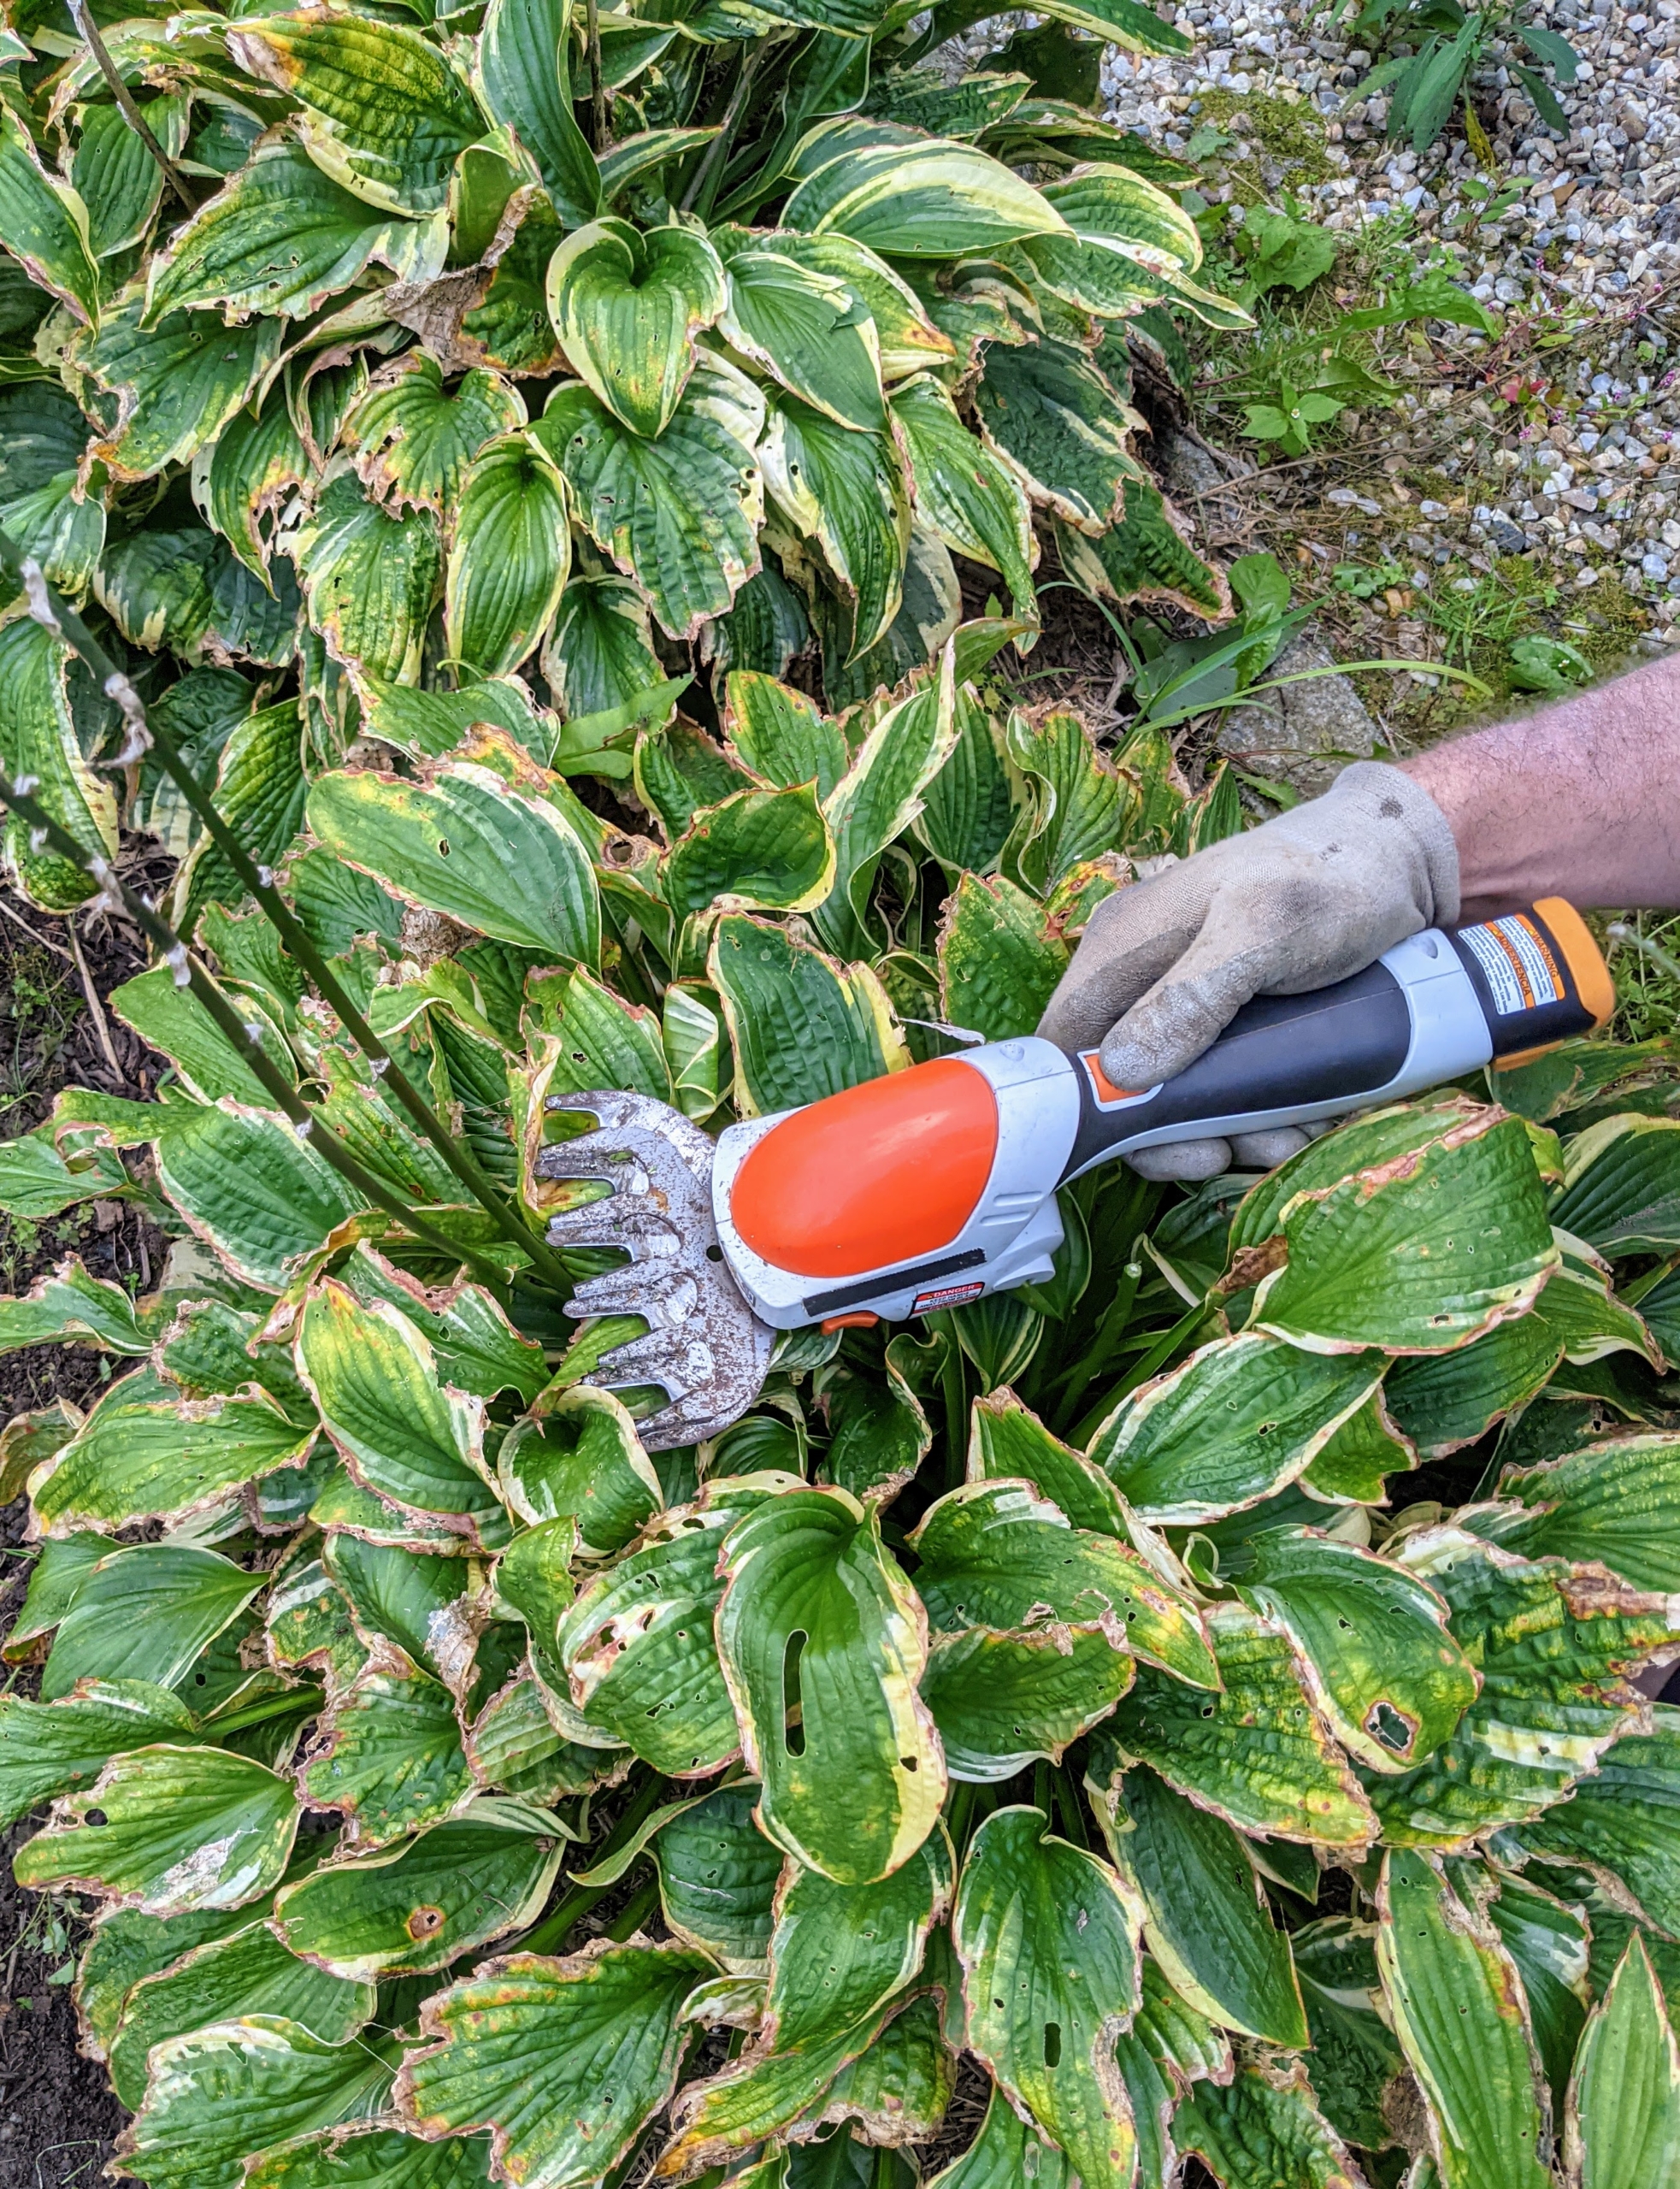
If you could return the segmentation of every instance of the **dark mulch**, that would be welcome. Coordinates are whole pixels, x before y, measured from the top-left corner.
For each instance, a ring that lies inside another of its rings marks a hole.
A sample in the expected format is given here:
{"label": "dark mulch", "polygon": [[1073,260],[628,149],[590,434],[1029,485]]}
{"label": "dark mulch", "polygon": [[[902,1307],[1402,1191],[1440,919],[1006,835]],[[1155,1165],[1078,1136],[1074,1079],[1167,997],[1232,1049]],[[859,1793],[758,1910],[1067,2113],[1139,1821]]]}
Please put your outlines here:
{"label": "dark mulch", "polygon": [[[54,1926],[55,1905],[13,1883],[10,1856],[36,1824],[26,1819],[0,1840],[0,2189],[92,2189],[125,2121],[100,2065],[81,2056],[69,1983],[74,1941]],[[109,1049],[88,1006],[65,919],[46,916],[7,895],[0,918],[0,1138],[13,1139],[44,1120],[61,1087],[78,1083],[137,1100],[154,1092],[160,1060],[103,1006],[110,990],[144,968],[144,953],[132,929],[107,917],[77,917],[75,940],[103,1013]],[[135,1207],[114,1199],[79,1206],[38,1226],[0,1217],[0,1292],[21,1292],[73,1252],[94,1276],[148,1290],[160,1283],[168,1242]],[[0,1358],[0,1420],[62,1398],[85,1407],[109,1379],[107,1358],[86,1348],[40,1346]],[[27,1560],[19,1555],[27,1508],[21,1497],[0,1512],[0,1629],[11,1624],[27,1583]],[[11,1685],[27,1693],[36,1676],[25,1667]]]}

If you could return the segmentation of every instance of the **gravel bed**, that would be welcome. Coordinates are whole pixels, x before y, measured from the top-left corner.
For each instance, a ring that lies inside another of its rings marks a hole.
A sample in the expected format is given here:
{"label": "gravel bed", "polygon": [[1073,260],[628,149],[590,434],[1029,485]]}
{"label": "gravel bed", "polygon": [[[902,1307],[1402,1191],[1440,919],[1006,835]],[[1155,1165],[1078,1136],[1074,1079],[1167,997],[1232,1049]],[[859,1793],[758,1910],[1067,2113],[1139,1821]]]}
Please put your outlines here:
{"label": "gravel bed", "polygon": [[[1582,59],[1577,83],[1559,93],[1571,127],[1566,139],[1540,122],[1504,65],[1481,70],[1468,88],[1493,150],[1485,174],[1521,192],[1497,222],[1483,222],[1465,184],[1484,177],[1456,116],[1443,140],[1422,155],[1386,139],[1387,97],[1356,96],[1373,56],[1351,45],[1321,9],[1194,0],[1175,19],[1198,43],[1191,57],[1141,60],[1110,48],[1103,68],[1108,115],[1182,153],[1191,150],[1209,92],[1225,133],[1242,137],[1248,116],[1289,103],[1313,149],[1309,177],[1265,145],[1278,132],[1257,126],[1256,167],[1270,197],[1357,242],[1380,238],[1387,262],[1408,251],[1418,268],[1441,258],[1503,324],[1498,342],[1458,328],[1435,338],[1468,366],[1484,352],[1496,371],[1513,361],[1518,378],[1471,398],[1424,367],[1389,417],[1403,428],[1453,404],[1471,436],[1443,469],[1467,488],[1453,505],[1425,499],[1418,509],[1418,548],[1531,555],[1583,593],[1608,570],[1648,607],[1655,639],[1680,645],[1680,373],[1673,316],[1680,254],[1680,0],[1656,0],[1652,12],[1625,13],[1610,0],[1564,1],[1534,15],[1568,38]],[[1531,373],[1539,400],[1527,402],[1522,373]]]}

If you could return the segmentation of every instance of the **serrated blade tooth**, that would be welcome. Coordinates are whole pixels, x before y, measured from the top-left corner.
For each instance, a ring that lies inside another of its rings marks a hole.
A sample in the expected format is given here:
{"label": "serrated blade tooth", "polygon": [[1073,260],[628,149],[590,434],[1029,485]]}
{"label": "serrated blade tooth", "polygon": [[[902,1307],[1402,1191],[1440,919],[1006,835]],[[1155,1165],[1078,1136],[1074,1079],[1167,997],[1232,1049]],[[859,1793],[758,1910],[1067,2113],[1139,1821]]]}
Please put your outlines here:
{"label": "serrated blade tooth", "polygon": [[597,1315],[640,1314],[657,1328],[673,1328],[695,1312],[699,1303],[699,1286],[694,1277],[678,1267],[657,1268],[634,1262],[624,1269],[604,1272],[579,1284],[567,1307],[567,1313],[579,1319]]}

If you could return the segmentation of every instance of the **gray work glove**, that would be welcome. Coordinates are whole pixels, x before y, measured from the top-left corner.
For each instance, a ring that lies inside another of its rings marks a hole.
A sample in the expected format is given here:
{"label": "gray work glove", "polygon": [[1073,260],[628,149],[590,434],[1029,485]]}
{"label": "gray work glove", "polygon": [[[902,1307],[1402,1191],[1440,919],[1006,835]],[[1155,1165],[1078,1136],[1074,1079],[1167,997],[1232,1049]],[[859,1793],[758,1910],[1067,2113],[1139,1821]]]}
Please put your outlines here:
{"label": "gray work glove", "polygon": [[[1109,896],[1097,908],[1040,1022],[1040,1033],[1070,1053],[1099,1045],[1102,1070],[1115,1085],[1142,1089],[1178,1074],[1208,1047],[1241,1006],[1258,994],[1299,994],[1352,976],[1406,936],[1458,916],[1459,864],[1449,824],[1429,795],[1406,775],[1386,764],[1360,762],[1345,769],[1328,793]],[[1138,1153],[1133,1166],[1146,1177],[1195,1181],[1215,1177],[1233,1164],[1270,1168],[1305,1144],[1306,1135],[1289,1127],[1278,1131],[1189,1142]]]}

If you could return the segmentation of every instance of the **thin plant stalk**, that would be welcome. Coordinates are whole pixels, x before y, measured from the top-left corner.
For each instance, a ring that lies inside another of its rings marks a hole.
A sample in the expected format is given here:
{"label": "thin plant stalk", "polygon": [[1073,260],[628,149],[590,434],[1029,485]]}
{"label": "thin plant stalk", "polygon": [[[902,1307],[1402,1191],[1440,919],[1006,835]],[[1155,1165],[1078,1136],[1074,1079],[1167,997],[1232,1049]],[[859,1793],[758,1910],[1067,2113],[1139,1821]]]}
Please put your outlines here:
{"label": "thin plant stalk", "polygon": [[308,933],[275,887],[271,872],[251,858],[184,759],[168,729],[150,721],[131,681],[104,652],[80,619],[45,582],[38,564],[25,557],[9,535],[0,528],[0,569],[23,588],[32,617],[78,653],[107,695],[119,705],[130,733],[122,757],[126,763],[151,750],[240,882],[274,926],[289,953],[299,963],[357,1046],[385,1077],[390,1092],[443,1161],[504,1236],[529,1256],[535,1273],[556,1290],[570,1291],[571,1277],[539,1234],[528,1224],[434,1112],[355,1004]]}
{"label": "thin plant stalk", "polygon": [[150,128],[124,83],[85,0],[68,0],[74,23],[84,39],[120,111],[158,167],[166,182],[190,216],[197,209],[197,203],[182,175]]}

